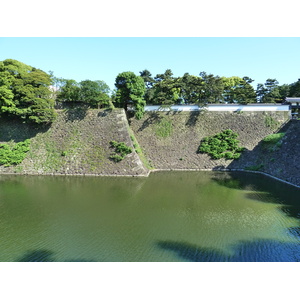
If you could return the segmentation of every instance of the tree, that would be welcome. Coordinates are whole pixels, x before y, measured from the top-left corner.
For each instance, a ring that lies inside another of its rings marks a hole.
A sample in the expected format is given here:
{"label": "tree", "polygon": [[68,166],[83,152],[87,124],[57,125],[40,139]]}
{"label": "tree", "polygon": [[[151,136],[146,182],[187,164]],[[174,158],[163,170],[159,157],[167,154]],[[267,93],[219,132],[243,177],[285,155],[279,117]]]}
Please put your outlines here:
{"label": "tree", "polygon": [[94,107],[108,106],[110,98],[105,92],[105,91],[109,91],[109,87],[102,81],[97,81],[85,80],[80,82],[80,86],[79,95],[80,102],[86,103]]}
{"label": "tree", "polygon": [[300,79],[298,79],[298,81],[291,84],[290,85],[289,93],[289,97],[300,97]]}
{"label": "tree", "polygon": [[185,73],[180,79],[180,84],[181,82],[180,89],[181,89],[180,93],[180,97],[183,103],[187,104],[192,103],[205,104],[201,102],[203,90],[204,82],[202,78],[197,76],[191,75],[189,73]]}
{"label": "tree", "polygon": [[81,101],[79,99],[80,87],[78,83],[74,80],[70,79],[61,79],[59,91],[57,96],[57,100],[63,102],[77,102]]}
{"label": "tree", "polygon": [[157,74],[154,79],[155,79],[156,82],[163,81],[161,80],[169,79],[173,78],[173,71],[172,73],[171,69],[167,69],[164,74]]}
{"label": "tree", "polygon": [[250,77],[245,77],[241,78],[236,76],[231,76],[233,77],[225,78],[227,77],[222,77],[222,79],[224,83],[224,92],[223,96],[225,101],[231,103],[236,103],[245,104],[252,103],[256,102],[256,94],[251,84],[253,81]]}
{"label": "tree", "polygon": [[177,103],[179,99],[180,93],[180,83],[178,79],[179,78],[167,78],[156,82],[152,89],[153,89],[153,104],[159,104],[169,106]]}
{"label": "tree", "polygon": [[119,74],[116,78],[115,83],[117,90],[116,94],[115,101],[117,107],[123,107],[127,111],[129,103],[133,105],[136,118],[138,119],[142,118],[144,112],[144,108],[146,104],[144,98],[145,90],[145,86],[143,78],[139,76],[137,76],[132,72],[123,72]]}
{"label": "tree", "polygon": [[214,103],[219,102],[223,99],[222,95],[224,91],[224,84],[223,80],[219,76],[215,76],[212,74],[208,74],[205,72],[200,72],[200,76],[204,82],[203,87],[203,92],[201,95],[201,102],[208,103]]}
{"label": "tree", "polygon": [[156,81],[152,78],[152,74],[146,69],[144,70],[140,72],[139,71],[140,75],[141,76],[145,83],[146,89],[150,89],[153,85],[155,82]]}
{"label": "tree", "polygon": [[110,97],[108,94],[110,90],[107,84],[103,81],[99,80],[93,81],[89,80],[85,80],[78,83],[74,80],[70,79],[62,79],[61,82],[57,99],[62,102],[72,102],[83,103],[89,105],[93,107],[97,107],[108,106],[110,103]]}
{"label": "tree", "polygon": [[0,112],[4,114],[17,116],[22,119],[44,124],[47,123],[51,123],[55,118],[54,101],[51,97],[51,92],[49,88],[51,84],[51,76],[40,69],[35,68],[13,59],[7,59],[0,62]]}
{"label": "tree", "polygon": [[270,103],[281,102],[281,96],[279,91],[278,82],[276,79],[267,79],[264,85],[264,87],[262,84],[258,84],[257,89],[257,94],[259,98],[260,102],[265,103]]}
{"label": "tree", "polygon": [[146,90],[145,92],[144,99],[146,102],[147,103],[151,103],[153,99],[154,95],[154,91],[153,86],[155,82],[155,81],[153,78],[151,72],[146,69],[140,72],[139,72],[141,77],[144,81]]}
{"label": "tree", "polygon": [[264,102],[263,100],[267,92],[267,90],[264,86],[263,84],[259,83],[258,85],[257,83],[256,93],[258,101],[262,103],[263,102]]}
{"label": "tree", "polygon": [[[289,97],[291,85],[287,84],[283,84],[283,85],[278,86],[280,97],[282,100],[283,101],[287,98],[285,97]],[[300,96],[300,93],[299,94]]]}

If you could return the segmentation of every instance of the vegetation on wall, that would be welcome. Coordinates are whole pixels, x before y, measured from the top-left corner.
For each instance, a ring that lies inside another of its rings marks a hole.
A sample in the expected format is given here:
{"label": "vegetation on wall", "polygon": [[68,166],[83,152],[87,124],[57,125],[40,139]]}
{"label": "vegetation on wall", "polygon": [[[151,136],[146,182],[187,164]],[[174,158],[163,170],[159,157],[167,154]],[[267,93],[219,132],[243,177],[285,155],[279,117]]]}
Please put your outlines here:
{"label": "vegetation on wall", "polygon": [[238,135],[231,130],[227,129],[213,136],[204,138],[201,142],[199,147],[198,152],[202,153],[206,153],[210,155],[214,159],[226,158],[227,159],[237,159],[240,157],[241,153],[244,149],[244,148],[238,146],[239,142],[237,139]]}
{"label": "vegetation on wall", "polygon": [[170,136],[172,132],[172,121],[165,117],[164,117],[156,124],[155,129],[155,133],[158,137],[162,137],[164,138]]}
{"label": "vegetation on wall", "polygon": [[115,153],[110,156],[110,158],[116,162],[118,162],[124,159],[128,154],[132,153],[132,149],[129,147],[123,142],[110,141],[110,145],[115,149]]}
{"label": "vegetation on wall", "polygon": [[265,117],[265,123],[266,127],[269,127],[274,130],[275,129],[278,127],[279,124],[280,123],[271,117],[273,116],[267,115]]}
{"label": "vegetation on wall", "polygon": [[275,151],[279,149],[282,143],[282,140],[285,135],[285,133],[274,133],[276,134],[271,134],[265,137],[262,141],[263,147],[269,151],[271,152]]}
{"label": "vegetation on wall", "polygon": [[20,164],[24,159],[25,158],[27,153],[30,149],[30,140],[28,139],[26,140],[18,143],[14,145],[4,144],[0,144],[0,165],[2,165],[7,166]]}

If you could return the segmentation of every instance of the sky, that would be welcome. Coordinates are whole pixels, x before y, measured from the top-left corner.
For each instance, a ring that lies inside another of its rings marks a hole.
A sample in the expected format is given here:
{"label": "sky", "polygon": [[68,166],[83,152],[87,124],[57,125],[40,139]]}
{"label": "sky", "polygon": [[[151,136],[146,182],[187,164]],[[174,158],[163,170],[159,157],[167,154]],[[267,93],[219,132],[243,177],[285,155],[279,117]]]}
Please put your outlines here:
{"label": "sky", "polygon": [[300,76],[300,37],[294,37],[0,37],[0,61],[11,58],[40,69],[46,72],[53,71],[56,77],[79,81],[88,79],[93,80],[103,80],[113,90],[115,79],[120,72],[131,71],[138,75],[140,71],[147,69],[154,75],[164,73],[166,69],[171,69],[175,76],[181,76],[187,73],[198,76],[201,71],[216,75],[228,77],[233,76],[247,76],[255,80],[252,84],[256,87],[257,83],[263,83],[269,78],[278,80],[280,84],[288,84],[297,81]]}

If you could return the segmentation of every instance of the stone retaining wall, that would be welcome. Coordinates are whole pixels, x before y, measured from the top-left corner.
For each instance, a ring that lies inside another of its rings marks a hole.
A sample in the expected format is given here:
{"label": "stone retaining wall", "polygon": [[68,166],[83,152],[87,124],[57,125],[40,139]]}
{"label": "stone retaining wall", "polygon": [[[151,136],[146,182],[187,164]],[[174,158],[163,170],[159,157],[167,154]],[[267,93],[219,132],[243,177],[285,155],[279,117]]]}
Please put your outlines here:
{"label": "stone retaining wall", "polygon": [[[300,146],[300,121],[290,121],[288,113],[284,112],[245,112],[241,113],[221,112],[207,112],[203,113],[189,112],[155,112],[146,114],[141,120],[130,118],[130,125],[144,152],[148,158],[154,169],[171,169],[220,170],[224,169],[233,170],[240,170],[260,166],[260,171],[296,185],[300,186],[299,154]],[[213,160],[206,154],[201,154],[197,152],[200,142],[204,137],[213,135],[226,129],[231,129],[239,134],[240,146],[247,148],[239,160]],[[273,152],[269,152],[264,149],[261,142],[263,138],[270,134],[281,131],[286,133],[281,147],[277,150]],[[169,122],[171,125],[170,135],[163,137],[159,135],[159,129],[161,125]]]}
{"label": "stone retaining wall", "polygon": [[125,142],[125,144],[133,148],[132,142],[128,132],[128,124],[124,109],[118,109],[109,111],[94,109],[90,110],[86,109],[68,109],[66,110],[58,110],[58,116],[56,121],[48,128],[41,129],[35,126],[23,124],[14,120],[0,120],[0,143],[16,142],[31,138],[31,143],[30,150],[25,159],[20,165],[8,167],[0,166],[0,173],[5,174],[12,173],[42,175],[113,175],[146,176],[149,171],[144,167],[135,151],[125,157],[125,159],[117,163],[111,160],[109,156],[115,152],[110,146],[110,141],[114,140],[120,142]]}

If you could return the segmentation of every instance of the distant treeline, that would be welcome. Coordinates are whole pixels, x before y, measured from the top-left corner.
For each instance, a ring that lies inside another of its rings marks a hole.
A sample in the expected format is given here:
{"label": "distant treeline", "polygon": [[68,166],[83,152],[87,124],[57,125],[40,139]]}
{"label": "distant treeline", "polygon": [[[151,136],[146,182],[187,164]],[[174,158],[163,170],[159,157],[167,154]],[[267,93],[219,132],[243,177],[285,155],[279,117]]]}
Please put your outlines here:
{"label": "distant treeline", "polygon": [[210,103],[234,103],[245,104],[258,102],[263,103],[280,103],[287,97],[300,97],[300,79],[294,83],[280,85],[276,79],[267,79],[265,83],[258,83],[255,90],[252,84],[254,80],[246,76],[242,78],[236,76],[228,77],[222,77],[201,71],[197,77],[186,72],[182,77],[175,77],[169,68],[162,74],[153,75],[147,70],[142,70],[138,76],[132,72],[122,72],[116,77],[114,90],[110,90],[109,86],[102,80],[85,80],[78,83],[74,80],[55,77],[51,71],[48,73],[12,59],[7,59],[0,62],[0,115],[14,116],[22,119],[40,124],[51,123],[55,118],[55,103],[75,103],[93,108],[114,107],[121,107],[127,110],[128,106],[133,106],[137,118],[142,118],[145,104],[151,104],[167,106],[175,104],[197,104],[203,106]]}

